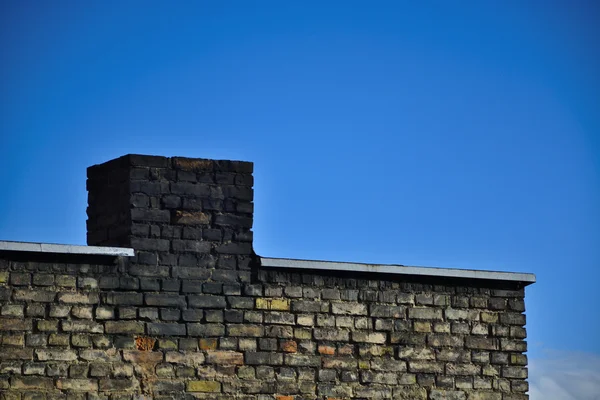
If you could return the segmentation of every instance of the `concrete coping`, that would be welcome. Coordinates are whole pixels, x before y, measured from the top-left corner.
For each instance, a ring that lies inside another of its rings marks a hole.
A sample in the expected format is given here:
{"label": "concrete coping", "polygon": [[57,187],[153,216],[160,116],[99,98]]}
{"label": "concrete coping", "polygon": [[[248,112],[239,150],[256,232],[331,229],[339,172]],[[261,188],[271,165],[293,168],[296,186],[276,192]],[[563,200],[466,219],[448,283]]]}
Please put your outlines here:
{"label": "concrete coping", "polygon": [[301,269],[324,270],[380,273],[402,275],[415,275],[431,277],[468,279],[521,282],[527,285],[537,282],[534,274],[477,270],[459,269],[452,269],[432,267],[421,267],[413,266],[369,264],[345,262],[323,261],[260,257],[262,267],[273,268],[284,268]]}
{"label": "concrete coping", "polygon": [[94,246],[74,245],[56,244],[40,243],[7,241],[0,241],[0,251],[31,252],[41,253],[64,254],[94,255],[109,256],[134,256],[134,250],[129,248]]}

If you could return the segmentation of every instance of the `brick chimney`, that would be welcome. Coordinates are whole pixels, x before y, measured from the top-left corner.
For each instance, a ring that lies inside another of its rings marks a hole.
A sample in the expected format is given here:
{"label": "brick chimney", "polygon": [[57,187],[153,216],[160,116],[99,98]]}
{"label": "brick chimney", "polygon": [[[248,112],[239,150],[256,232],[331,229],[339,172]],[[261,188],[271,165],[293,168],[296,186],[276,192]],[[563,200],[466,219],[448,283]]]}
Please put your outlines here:
{"label": "brick chimney", "polygon": [[87,235],[88,245],[131,247],[137,251],[129,272],[135,274],[136,268],[141,276],[148,269],[148,276],[173,275],[175,269],[191,278],[221,281],[246,281],[249,277],[249,268],[254,256],[252,245],[253,202],[253,164],[249,162],[135,155],[126,155],[102,164],[89,167],[87,173],[88,206]]}

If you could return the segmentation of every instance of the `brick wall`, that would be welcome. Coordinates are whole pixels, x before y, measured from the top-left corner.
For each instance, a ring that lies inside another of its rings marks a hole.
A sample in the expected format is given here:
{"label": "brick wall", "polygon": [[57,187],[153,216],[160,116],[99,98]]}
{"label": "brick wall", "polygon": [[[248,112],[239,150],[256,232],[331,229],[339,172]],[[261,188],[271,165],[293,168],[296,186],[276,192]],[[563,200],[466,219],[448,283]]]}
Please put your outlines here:
{"label": "brick wall", "polygon": [[130,246],[137,251],[132,258],[0,252],[0,388],[2,399],[168,399],[174,398],[279,400],[326,399],[478,399],[519,400],[527,398],[524,288],[518,283],[369,274],[300,271],[264,268],[252,249],[252,167],[251,163],[129,155],[89,169],[88,244]]}

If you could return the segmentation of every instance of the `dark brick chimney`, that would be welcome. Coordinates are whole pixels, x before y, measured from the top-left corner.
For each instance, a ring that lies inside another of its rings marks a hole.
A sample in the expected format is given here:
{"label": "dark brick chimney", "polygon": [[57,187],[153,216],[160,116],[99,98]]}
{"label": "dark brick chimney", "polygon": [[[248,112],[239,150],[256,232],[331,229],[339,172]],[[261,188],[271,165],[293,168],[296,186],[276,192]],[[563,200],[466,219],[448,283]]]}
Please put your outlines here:
{"label": "dark brick chimney", "polygon": [[[88,202],[87,241],[89,245],[132,247],[137,252],[131,266],[133,274],[138,267],[140,275],[150,268],[159,270],[151,272],[151,276],[174,274],[189,274],[192,278],[222,281],[249,280],[249,267],[254,255],[252,247],[253,199],[253,164],[249,162],[135,155],[128,155],[88,168]],[[194,273],[188,268],[196,268]]]}

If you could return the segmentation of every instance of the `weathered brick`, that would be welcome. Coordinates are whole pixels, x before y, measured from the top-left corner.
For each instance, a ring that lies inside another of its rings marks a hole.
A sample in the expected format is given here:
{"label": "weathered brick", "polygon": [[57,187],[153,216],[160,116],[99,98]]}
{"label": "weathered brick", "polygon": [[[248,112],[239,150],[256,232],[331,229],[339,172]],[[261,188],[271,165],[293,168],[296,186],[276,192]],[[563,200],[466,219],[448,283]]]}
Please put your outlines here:
{"label": "weathered brick", "polygon": [[147,323],[147,332],[149,335],[164,336],[182,336],[186,335],[186,324],[168,323]]}
{"label": "weathered brick", "polygon": [[333,302],[331,304],[332,314],[351,315],[367,315],[367,305],[359,303],[343,302]]}
{"label": "weathered brick", "polygon": [[78,293],[64,292],[58,294],[58,300],[60,303],[71,304],[96,304],[99,302],[98,293]]}
{"label": "weathered brick", "polygon": [[135,321],[107,321],[105,324],[105,329],[106,333],[111,334],[144,334],[144,323]]}
{"label": "weathered brick", "polygon": [[141,388],[137,379],[117,379],[112,378],[108,379],[99,379],[99,390],[105,392],[109,392],[113,391],[120,392],[128,392],[137,391]]}
{"label": "weathered brick", "polygon": [[434,400],[466,400],[466,393],[462,391],[443,390],[433,389],[431,392],[429,399]]}
{"label": "weathered brick", "polygon": [[231,336],[252,337],[259,337],[263,336],[265,332],[263,326],[259,325],[234,324],[233,324],[227,326],[227,334]]}
{"label": "weathered brick", "polygon": [[98,382],[94,379],[58,379],[56,383],[56,387],[61,390],[66,390],[86,392],[92,392],[98,390]]}
{"label": "weathered brick", "polygon": [[370,307],[370,314],[372,317],[395,318],[405,318],[406,314],[406,307],[402,306],[392,306],[386,305],[372,304]]}
{"label": "weathered brick", "polygon": [[32,331],[32,320],[28,319],[3,318],[2,318],[0,321],[0,331]]}
{"label": "weathered brick", "polygon": [[245,363],[248,365],[283,365],[283,354],[279,353],[265,352],[245,352]]}
{"label": "weathered brick", "polygon": [[52,291],[43,290],[35,289],[14,289],[13,296],[14,300],[19,301],[41,302],[48,303],[53,302],[56,296],[56,292]]}
{"label": "weathered brick", "polygon": [[100,324],[93,321],[82,321],[74,320],[66,321],[66,320],[61,322],[61,327],[63,331],[68,332],[79,332],[100,333],[104,332],[103,326]]}
{"label": "weathered brick", "polygon": [[222,324],[216,324],[194,323],[187,323],[187,333],[189,336],[204,337],[220,337],[225,335],[225,326]]}
{"label": "weathered brick", "polygon": [[345,330],[329,328],[315,328],[313,333],[316,340],[335,341],[349,341],[350,335],[349,331]]}
{"label": "weathered brick", "polygon": [[23,317],[24,315],[24,305],[16,304],[6,304],[1,307],[0,314],[3,316],[19,317]]}
{"label": "weathered brick", "polygon": [[77,355],[75,351],[62,349],[60,350],[38,349],[35,352],[37,359],[41,361],[73,361],[77,359]]}
{"label": "weathered brick", "polygon": [[208,351],[206,354],[206,363],[211,364],[236,365],[243,365],[244,361],[244,357],[243,353],[239,352],[229,351]]}
{"label": "weathered brick", "polygon": [[460,336],[455,335],[439,334],[428,334],[427,337],[427,342],[430,346],[435,347],[462,347],[464,343],[464,339]]}
{"label": "weathered brick", "polygon": [[217,393],[221,391],[221,383],[214,381],[187,381],[186,384],[186,391],[191,392]]}
{"label": "weathered brick", "polygon": [[140,363],[153,363],[155,364],[163,361],[163,353],[159,351],[147,351],[127,350],[123,350],[123,360],[126,361],[139,364]]}
{"label": "weathered brick", "polygon": [[444,365],[443,363],[427,361],[408,361],[408,368],[409,372],[418,373],[423,373],[440,374],[444,372]]}
{"label": "weathered brick", "polygon": [[186,306],[185,296],[183,296],[172,294],[145,294],[145,304],[149,306],[171,307],[175,307],[182,308]]}
{"label": "weathered brick", "polygon": [[352,341],[357,342],[368,343],[381,344],[385,344],[387,336],[386,333],[380,332],[356,331],[352,331]]}
{"label": "weathered brick", "polygon": [[224,296],[200,295],[188,295],[188,301],[189,307],[196,308],[213,308],[222,309],[226,308],[226,300]]}
{"label": "weathered brick", "polygon": [[279,298],[256,298],[256,308],[266,310],[274,310],[285,311],[290,310],[290,300],[286,299]]}
{"label": "weathered brick", "polygon": [[465,342],[465,347],[472,349],[487,350],[499,350],[499,345],[497,339],[491,338],[480,337],[470,336],[471,337],[466,337]]}
{"label": "weathered brick", "polygon": [[52,378],[48,378],[36,376],[14,376],[10,378],[10,384],[12,389],[17,390],[52,390],[54,387],[54,383]]}
{"label": "weathered brick", "polygon": [[442,320],[442,310],[437,308],[408,308],[408,318],[413,319],[438,320]]}

